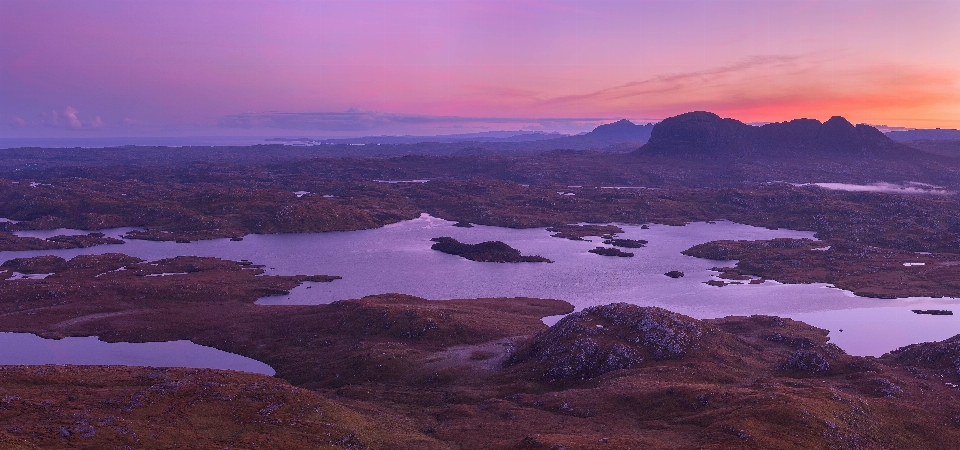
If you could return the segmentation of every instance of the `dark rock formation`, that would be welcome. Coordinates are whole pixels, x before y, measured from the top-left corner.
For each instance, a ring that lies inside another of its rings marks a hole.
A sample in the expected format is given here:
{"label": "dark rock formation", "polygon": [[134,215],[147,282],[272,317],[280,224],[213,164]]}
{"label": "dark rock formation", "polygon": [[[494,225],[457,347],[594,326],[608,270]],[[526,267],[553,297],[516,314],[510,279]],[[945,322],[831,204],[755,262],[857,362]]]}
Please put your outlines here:
{"label": "dark rock formation", "polygon": [[925,368],[936,371],[951,379],[957,380],[960,376],[960,334],[944,341],[913,344],[899,348],[883,356],[882,359],[899,365],[906,365]]}
{"label": "dark rock formation", "polygon": [[780,333],[776,333],[766,337],[765,340],[772,342],[782,343],[790,347],[803,349],[812,348],[818,345],[817,343],[809,338],[803,337],[785,336]]}
{"label": "dark rock formation", "polygon": [[565,317],[553,326],[537,335],[511,358],[510,364],[533,362],[543,379],[551,382],[585,380],[616,370],[633,368],[648,360],[680,359],[697,346],[703,332],[702,325],[694,319],[659,308],[619,303],[589,308]]}
{"label": "dark rock formation", "polygon": [[607,245],[612,245],[617,247],[628,248],[642,248],[649,242],[645,240],[621,239],[607,239],[602,242]]}
{"label": "dark rock formation", "polygon": [[750,156],[788,157],[807,156],[825,157],[830,156],[893,157],[916,152],[891,140],[874,127],[863,124],[855,126],[842,117],[835,116],[824,122],[812,119],[797,119],[787,122],[773,123],[757,127],[748,125],[734,119],[722,118],[713,113],[698,111],[683,114],[666,119],[655,126],[648,142],[634,153],[638,155],[666,156],[696,159],[731,158]]}
{"label": "dark rock formation", "polygon": [[827,358],[822,353],[811,350],[800,349],[795,352],[777,368],[781,370],[798,374],[813,376],[830,374],[831,366]]}
{"label": "dark rock formation", "polygon": [[484,262],[553,262],[548,259],[540,256],[526,256],[521,254],[521,252],[500,241],[489,241],[476,244],[468,244],[462,243],[451,237],[439,237],[430,239],[436,243],[431,246],[432,249],[446,253],[459,256],[473,261]]}
{"label": "dark rock formation", "polygon": [[654,126],[653,124],[637,125],[626,119],[622,119],[612,123],[601,125],[582,136],[608,140],[614,142],[645,142],[649,139]]}
{"label": "dark rock formation", "polygon": [[67,269],[67,261],[59,256],[48,255],[40,256],[26,258],[16,258],[8,260],[0,264],[0,268],[9,269],[17,272],[29,274],[52,273]]}
{"label": "dark rock formation", "polygon": [[665,275],[672,278],[680,278],[684,276],[684,272],[675,270],[671,270],[673,271],[669,271],[664,274]]}
{"label": "dark rock formation", "polygon": [[583,238],[587,236],[597,236],[606,239],[613,239],[613,234],[623,233],[623,229],[614,225],[561,225],[547,228],[547,231],[556,233],[550,236],[574,240],[584,240]]}
{"label": "dark rock formation", "polygon": [[46,239],[48,241],[60,243],[70,246],[69,248],[85,248],[98,245],[111,244],[124,244],[124,240],[108,237],[106,237],[103,233],[97,232],[84,235],[60,235],[51,237]]}
{"label": "dark rock formation", "polygon": [[633,257],[634,253],[629,252],[625,252],[619,249],[611,247],[596,247],[588,252],[603,256],[624,257]]}
{"label": "dark rock formation", "polygon": [[953,315],[953,311],[949,310],[912,310],[915,314],[936,315]]}

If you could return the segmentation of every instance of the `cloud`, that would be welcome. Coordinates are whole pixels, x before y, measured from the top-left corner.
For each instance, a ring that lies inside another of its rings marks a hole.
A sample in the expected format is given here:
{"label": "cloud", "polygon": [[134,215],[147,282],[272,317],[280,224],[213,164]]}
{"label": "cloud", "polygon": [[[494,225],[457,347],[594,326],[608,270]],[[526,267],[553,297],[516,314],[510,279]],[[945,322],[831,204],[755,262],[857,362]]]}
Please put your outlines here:
{"label": "cloud", "polygon": [[613,99],[618,100],[628,99],[645,95],[669,95],[705,87],[724,79],[740,77],[747,73],[760,71],[768,72],[776,69],[780,71],[793,65],[800,60],[801,56],[763,55],[756,55],[737,62],[733,64],[705,70],[668,74],[631,82],[585,94],[564,96],[547,100],[547,103],[600,102]]}
{"label": "cloud", "polygon": [[100,116],[96,116],[93,120],[90,121],[90,126],[93,128],[103,128],[105,125],[103,121],[101,120]]}
{"label": "cloud", "polygon": [[78,111],[68,105],[63,111],[63,116],[66,121],[67,126],[74,129],[78,129],[82,128],[82,124],[77,115]]}
{"label": "cloud", "polygon": [[10,126],[14,128],[22,128],[26,127],[27,123],[25,120],[19,117],[13,117]]}
{"label": "cloud", "polygon": [[141,123],[143,122],[134,119],[128,118],[124,118],[121,122],[123,125],[128,126],[135,126],[143,124]]}
{"label": "cloud", "polygon": [[444,131],[461,132],[495,129],[499,130],[511,128],[516,129],[566,131],[579,132],[613,120],[609,118],[590,117],[582,118],[530,118],[474,117],[406,114],[362,110],[355,108],[342,112],[289,113],[283,112],[246,113],[224,116],[219,121],[218,126],[222,128],[266,128],[331,132],[371,133],[376,132],[440,132]]}
{"label": "cloud", "polygon": [[735,116],[742,120],[785,120],[798,117],[827,117],[840,114],[857,120],[874,121],[894,121],[905,115],[917,114],[916,120],[939,111],[943,117],[951,106],[960,103],[960,72],[943,67],[932,70],[928,67],[880,62],[854,65],[845,63],[840,55],[756,55],[731,64],[703,70],[673,73],[630,82],[582,94],[562,96],[544,100],[544,105],[561,110],[606,111],[664,117],[692,110],[707,110]]}

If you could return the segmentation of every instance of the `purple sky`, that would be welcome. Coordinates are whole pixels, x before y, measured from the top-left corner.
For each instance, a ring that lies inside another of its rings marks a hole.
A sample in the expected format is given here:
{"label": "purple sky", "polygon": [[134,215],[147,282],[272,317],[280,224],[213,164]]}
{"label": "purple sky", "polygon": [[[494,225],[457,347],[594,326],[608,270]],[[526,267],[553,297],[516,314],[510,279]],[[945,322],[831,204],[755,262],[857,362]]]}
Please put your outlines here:
{"label": "purple sky", "polygon": [[852,121],[895,126],[960,128],[960,1],[722,1],[431,1],[409,0],[381,1],[100,1],[0,0],[0,137],[263,135],[339,136],[373,134],[440,134],[507,129],[579,132],[612,119],[655,120],[691,110],[708,110],[749,122],[843,115]]}

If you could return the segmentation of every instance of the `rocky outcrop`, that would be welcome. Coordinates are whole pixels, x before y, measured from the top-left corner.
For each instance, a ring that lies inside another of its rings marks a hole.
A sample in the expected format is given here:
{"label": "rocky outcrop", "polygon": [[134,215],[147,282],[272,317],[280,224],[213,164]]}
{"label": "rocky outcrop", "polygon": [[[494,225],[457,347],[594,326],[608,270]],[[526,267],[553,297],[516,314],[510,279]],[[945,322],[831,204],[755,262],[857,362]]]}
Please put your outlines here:
{"label": "rocky outcrop", "polygon": [[893,141],[871,125],[860,124],[855,126],[841,116],[835,116],[823,123],[814,119],[796,119],[788,122],[772,123],[758,127],[745,124],[734,119],[724,118],[710,112],[698,111],[683,114],[666,119],[655,126],[647,143],[634,153],[638,155],[677,157],[691,159],[709,159],[765,156],[770,157],[830,157],[845,156],[868,157],[901,157],[914,151]]}
{"label": "rocky outcrop", "polygon": [[[960,256],[949,253],[925,253],[881,248],[843,240],[817,241],[806,239],[775,239],[763,241],[715,241],[699,244],[683,251],[685,255],[715,260],[737,260],[735,267],[720,267],[713,269],[721,272],[720,277],[729,280],[739,280],[759,283],[766,278],[785,283],[828,283],[862,297],[883,298],[909,297],[913,296],[954,297],[960,296]],[[724,281],[712,280],[707,283],[719,287],[730,283]]]}
{"label": "rocky outcrop", "polygon": [[476,244],[468,244],[462,243],[451,237],[438,237],[430,240],[437,242],[430,247],[435,250],[462,257],[473,261],[484,262],[512,263],[521,262],[553,262],[548,259],[540,256],[530,256],[522,255],[520,251],[511,247],[507,244],[500,241],[489,241]]}
{"label": "rocky outcrop", "polygon": [[21,237],[10,233],[0,232],[0,251],[17,251],[83,248],[107,244],[123,244],[124,240],[108,237],[102,233],[96,232],[83,235],[59,235],[44,239],[29,237]]}
{"label": "rocky outcrop", "polygon": [[829,374],[831,370],[831,365],[826,356],[818,351],[801,349],[796,351],[781,364],[777,367],[781,370],[792,373],[812,376]]}
{"label": "rocky outcrop", "polygon": [[631,252],[625,252],[617,248],[611,247],[597,247],[588,251],[588,252],[596,254],[603,256],[622,257],[631,257],[636,256]]}
{"label": "rocky outcrop", "polygon": [[698,347],[704,332],[700,322],[688,317],[655,307],[644,307],[623,303],[588,308],[563,318],[555,325],[537,335],[511,358],[510,364],[532,363],[543,379],[552,382],[566,382],[587,380],[616,370],[633,368],[649,361],[683,358],[687,353]]}
{"label": "rocky outcrop", "polygon": [[950,379],[956,380],[960,379],[960,334],[944,341],[913,344],[899,348],[883,356],[883,361],[900,365],[905,365],[935,371]]}
{"label": "rocky outcrop", "polygon": [[613,239],[614,234],[623,233],[623,229],[614,225],[594,225],[561,225],[548,228],[546,231],[553,232],[552,237],[563,238],[573,240],[584,240],[585,237],[592,236],[597,236],[606,239]]}
{"label": "rocky outcrop", "polygon": [[629,248],[642,248],[649,242],[645,240],[636,240],[630,239],[616,238],[614,239],[607,239],[602,242],[607,245],[612,245],[616,247]]}

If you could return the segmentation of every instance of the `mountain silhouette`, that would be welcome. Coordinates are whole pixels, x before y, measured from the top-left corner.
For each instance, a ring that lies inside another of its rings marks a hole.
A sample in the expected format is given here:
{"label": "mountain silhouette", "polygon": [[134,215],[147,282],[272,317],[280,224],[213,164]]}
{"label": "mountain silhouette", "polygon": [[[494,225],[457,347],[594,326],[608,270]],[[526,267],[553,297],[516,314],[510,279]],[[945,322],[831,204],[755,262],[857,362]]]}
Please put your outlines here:
{"label": "mountain silhouette", "polygon": [[711,112],[695,111],[668,118],[654,126],[649,141],[634,153],[638,155],[667,156],[698,159],[703,158],[750,157],[765,156],[800,157],[847,157],[878,158],[899,157],[916,151],[891,140],[876,128],[864,124],[854,125],[842,117],[836,115],[825,122],[813,119],[797,119],[785,122],[767,124],[759,127],[748,125],[735,119],[723,118]]}
{"label": "mountain silhouette", "polygon": [[626,119],[622,119],[615,122],[598,126],[590,132],[583,135],[600,139],[611,140],[617,142],[645,142],[649,139],[654,124],[641,125],[637,125]]}

